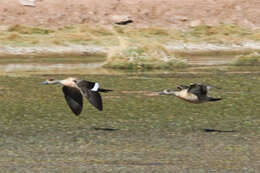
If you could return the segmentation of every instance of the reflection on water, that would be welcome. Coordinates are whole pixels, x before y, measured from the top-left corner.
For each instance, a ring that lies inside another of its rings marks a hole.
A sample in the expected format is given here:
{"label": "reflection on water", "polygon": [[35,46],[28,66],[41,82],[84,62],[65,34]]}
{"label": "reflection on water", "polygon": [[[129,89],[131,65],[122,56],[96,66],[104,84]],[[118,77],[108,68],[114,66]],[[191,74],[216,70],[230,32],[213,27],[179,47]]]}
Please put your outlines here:
{"label": "reflection on water", "polygon": [[[35,57],[8,57],[0,58],[0,71],[4,72],[29,71],[37,71],[60,70],[75,70],[73,69],[81,70],[85,70],[98,68],[102,67],[105,63],[105,56],[81,56],[59,55],[61,56]],[[197,67],[215,66],[219,66],[228,65],[232,64],[236,58],[237,55],[223,52],[219,52],[216,54],[209,54],[211,53],[203,54],[187,54],[179,53],[179,56],[186,60],[189,65]]]}
{"label": "reflection on water", "polygon": [[65,69],[63,70],[70,69],[87,69],[98,68],[104,65],[104,62],[100,62],[98,63],[88,63],[70,64],[64,64],[60,63],[56,64],[48,64],[32,63],[14,64],[8,64],[0,65],[0,70],[3,71],[7,72],[16,71],[23,71],[40,70],[54,70]]}
{"label": "reflection on water", "polygon": [[103,56],[94,56],[74,55],[55,55],[51,56],[26,56],[22,57],[16,56],[8,56],[0,58],[0,71],[5,72],[26,71],[38,71],[59,70],[63,70],[84,69],[89,69],[98,68],[104,65],[105,57]]}
{"label": "reflection on water", "polygon": [[191,65],[196,66],[198,65],[203,66],[201,65],[205,66],[220,65],[226,65],[230,64],[234,62],[236,58],[235,56],[230,56],[226,55],[228,56],[194,56],[186,58],[184,59],[186,59],[188,64]]}

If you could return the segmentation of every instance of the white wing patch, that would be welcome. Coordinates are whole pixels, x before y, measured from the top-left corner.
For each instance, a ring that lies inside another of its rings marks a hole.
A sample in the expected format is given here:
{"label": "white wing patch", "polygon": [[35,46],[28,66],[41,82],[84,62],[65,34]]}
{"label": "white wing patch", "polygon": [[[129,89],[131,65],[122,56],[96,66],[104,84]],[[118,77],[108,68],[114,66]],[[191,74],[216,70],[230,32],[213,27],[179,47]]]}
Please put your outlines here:
{"label": "white wing patch", "polygon": [[212,88],[214,87],[208,85],[207,87],[207,91],[208,91]]}
{"label": "white wing patch", "polygon": [[92,91],[98,91],[99,87],[99,83],[96,82],[94,86],[91,90]]}

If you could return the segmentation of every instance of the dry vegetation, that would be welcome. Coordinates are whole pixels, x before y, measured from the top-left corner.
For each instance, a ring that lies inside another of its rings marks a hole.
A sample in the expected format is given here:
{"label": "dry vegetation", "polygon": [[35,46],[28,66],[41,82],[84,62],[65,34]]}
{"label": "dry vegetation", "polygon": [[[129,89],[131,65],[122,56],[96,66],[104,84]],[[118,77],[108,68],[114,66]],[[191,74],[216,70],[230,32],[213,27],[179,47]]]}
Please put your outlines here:
{"label": "dry vegetation", "polygon": [[260,65],[260,54],[257,52],[253,52],[253,53],[242,55],[240,55],[236,57],[236,61],[234,63],[235,65],[240,66],[255,66]]}
{"label": "dry vegetation", "polygon": [[125,48],[120,46],[110,51],[107,58],[107,62],[105,66],[106,67],[120,69],[168,69],[186,67],[187,65],[185,61],[170,54],[162,45],[154,44],[150,44],[146,45],[140,45],[137,47],[129,47],[129,46]]}
{"label": "dry vegetation", "polygon": [[143,27],[143,28],[131,26],[127,27],[111,26],[112,27],[98,25],[94,26],[90,26],[86,24],[62,27],[57,29],[50,29],[35,27],[30,27],[19,25],[10,26],[6,31],[1,32],[0,37],[0,41],[3,45],[16,46],[59,46],[82,45],[91,45],[100,46],[108,48],[107,61],[106,67],[125,69],[160,69],[182,67],[187,66],[185,62],[178,56],[172,52],[170,52],[165,49],[165,45],[170,45],[174,43],[186,43],[184,42],[195,43],[238,44],[249,41],[260,41],[260,30],[252,30],[233,25],[222,24],[218,26],[214,26],[201,25],[185,30],[168,29],[152,27],[147,28]]}
{"label": "dry vegetation", "polygon": [[38,44],[41,45],[57,44],[57,41],[63,44],[94,44],[106,46],[117,46],[120,42],[119,37],[132,43],[143,42],[149,43],[150,41],[164,44],[181,41],[184,42],[202,42],[225,43],[241,43],[247,41],[260,41],[260,30],[252,30],[233,25],[224,25],[214,26],[201,25],[184,31],[182,30],[158,28],[148,28],[124,27],[112,26],[114,27],[100,26],[91,26],[85,24],[81,25],[70,26],[56,29],[50,29],[34,27],[29,27],[18,25],[10,26],[7,31],[2,31],[0,35],[0,42],[6,45],[16,45],[17,41],[27,45],[32,44],[32,40],[39,40]]}

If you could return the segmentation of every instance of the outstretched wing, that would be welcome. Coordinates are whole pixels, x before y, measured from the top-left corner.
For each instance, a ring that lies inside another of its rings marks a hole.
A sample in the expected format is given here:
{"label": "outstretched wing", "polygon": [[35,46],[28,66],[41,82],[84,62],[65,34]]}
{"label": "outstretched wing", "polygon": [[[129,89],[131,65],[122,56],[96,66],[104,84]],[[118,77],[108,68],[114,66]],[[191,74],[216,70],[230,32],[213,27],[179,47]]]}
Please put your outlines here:
{"label": "outstretched wing", "polygon": [[208,101],[212,101],[211,102],[222,100],[222,98],[219,98],[207,97]]}
{"label": "outstretched wing", "polygon": [[199,84],[202,96],[203,95],[207,95],[208,91],[208,89],[209,89],[207,85],[205,85]]}
{"label": "outstretched wing", "polygon": [[207,86],[199,84],[191,84],[188,89],[188,92],[194,94],[199,97],[199,98],[207,95]]}
{"label": "outstretched wing", "polygon": [[83,94],[88,100],[91,104],[99,110],[103,110],[102,100],[101,96],[98,91],[99,87],[99,85],[98,83],[90,82],[85,80],[81,80],[77,82],[77,85],[81,90]]}
{"label": "outstretched wing", "polygon": [[79,115],[82,111],[83,103],[82,95],[80,91],[78,89],[70,87],[64,86],[63,87],[63,92],[67,103],[70,108],[75,115]]}
{"label": "outstretched wing", "polygon": [[78,80],[76,84],[77,84],[77,86],[81,89],[86,89],[94,91],[98,91],[99,87],[99,84],[96,82],[92,82],[84,80]]}
{"label": "outstretched wing", "polygon": [[91,104],[99,110],[102,111],[103,109],[102,99],[100,94],[98,93],[100,92],[88,90],[86,92],[87,94],[85,95],[87,99],[88,99]]}

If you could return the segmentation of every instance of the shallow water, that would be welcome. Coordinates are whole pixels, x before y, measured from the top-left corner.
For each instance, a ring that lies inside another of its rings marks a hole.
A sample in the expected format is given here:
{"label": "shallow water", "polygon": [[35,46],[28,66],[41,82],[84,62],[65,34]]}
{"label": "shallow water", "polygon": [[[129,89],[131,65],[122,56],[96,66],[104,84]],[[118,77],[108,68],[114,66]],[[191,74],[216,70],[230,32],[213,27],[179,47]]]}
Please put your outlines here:
{"label": "shallow water", "polygon": [[[12,57],[0,58],[0,71],[5,72],[13,72],[20,71],[18,72],[27,71],[35,71],[58,70],[80,70],[84,69],[86,70],[90,69],[101,68],[105,63],[105,57],[101,56],[85,56],[65,56],[64,57],[60,56],[54,57],[56,56],[46,57]],[[188,64],[192,66],[215,66],[231,64],[235,60],[234,56],[226,55],[211,55],[205,56],[201,55],[194,55],[190,56],[185,56],[184,59],[186,59]]]}
{"label": "shallow water", "polygon": [[35,56],[29,57],[12,57],[0,58],[0,71],[5,72],[11,72],[20,71],[18,72],[27,71],[38,71],[59,70],[75,70],[99,68],[103,66],[105,57],[101,56],[85,56],[81,55],[83,56],[63,56],[65,57],[60,56],[54,57],[56,56],[46,57],[33,57]]}
{"label": "shallow water", "polygon": [[196,56],[192,56],[184,58],[185,59],[186,59],[188,64],[194,66],[213,66],[228,65],[232,64],[235,60],[236,59],[235,56],[226,55],[216,56],[198,56],[194,55]]}
{"label": "shallow water", "polygon": [[102,67],[104,64],[103,62],[99,63],[82,63],[66,64],[62,63],[54,64],[33,63],[15,64],[10,64],[0,65],[0,71],[8,72],[17,71],[39,71],[58,70],[72,70],[77,69],[75,70],[86,69],[93,69]]}
{"label": "shallow water", "polygon": [[[164,170],[168,172],[176,172],[183,168],[197,172],[213,170],[220,172],[234,171],[249,168],[253,172],[259,171],[260,115],[260,75],[256,73],[237,73],[221,72],[213,70],[209,73],[189,73],[181,71],[149,72],[126,72],[113,74],[109,71],[106,75],[103,70],[96,74],[89,74],[87,70],[97,66],[104,61],[83,60],[79,58],[62,63],[53,62],[53,60],[33,63],[25,62],[21,63],[14,61],[2,63],[0,69],[17,74],[27,71],[33,70],[33,75],[26,76],[12,75],[0,75],[0,169],[5,172],[18,172],[22,171],[33,172],[62,172],[80,170],[89,170],[93,172],[99,172],[127,170],[126,172],[160,172]],[[78,118],[71,112],[65,102],[61,87],[57,86],[43,86],[39,83],[47,78],[61,79],[71,76],[99,82],[102,88],[113,89],[113,92],[102,94],[105,111],[99,112],[85,100],[82,114]],[[173,89],[180,84],[188,84],[198,82],[220,87],[222,89],[209,91],[211,96],[222,97],[223,101],[201,104],[190,104],[174,97],[159,96],[158,92],[169,87]],[[221,132],[207,132],[207,129],[215,129]],[[55,69],[59,69],[60,73],[48,73]],[[254,67],[254,71],[260,71],[259,67]],[[81,68],[82,74],[76,73]],[[227,134],[223,131],[232,131]]]}
{"label": "shallow water", "polygon": [[[57,86],[43,86],[39,83],[49,77],[61,79],[72,75],[51,75],[45,74],[23,77],[16,77],[0,76],[0,164],[1,170],[8,172],[24,170],[29,172],[54,171],[65,172],[69,170],[91,170],[91,172],[104,172],[109,169],[117,172],[123,169],[129,172],[157,172],[163,169],[167,172],[176,171],[184,167],[194,171],[194,165],[199,165],[202,170],[214,170],[221,172],[235,171],[247,167],[254,172],[259,169],[260,113],[260,78],[259,74],[229,74],[225,73],[197,74],[182,74],[174,73],[166,74],[127,73],[120,75],[76,75],[75,77],[92,81],[98,81],[103,88],[113,89],[113,92],[102,94],[105,111],[99,112],[85,100],[82,114],[78,117],[72,114],[65,101],[61,88]],[[190,104],[174,97],[160,96],[155,93],[166,88],[174,88],[179,84],[188,84],[192,82],[202,82],[223,88],[221,90],[211,90],[210,95],[224,98],[221,102],[199,104]],[[234,132],[207,132],[202,129],[214,129]]]}

